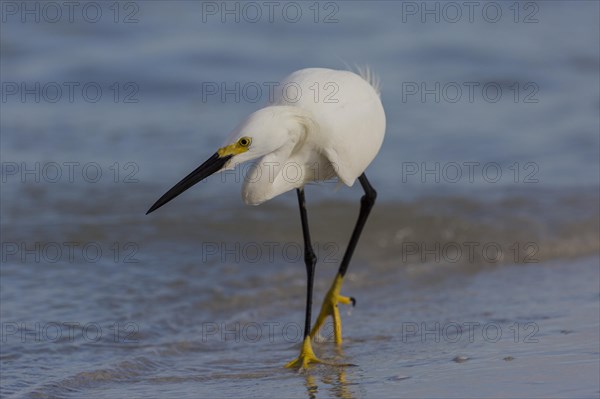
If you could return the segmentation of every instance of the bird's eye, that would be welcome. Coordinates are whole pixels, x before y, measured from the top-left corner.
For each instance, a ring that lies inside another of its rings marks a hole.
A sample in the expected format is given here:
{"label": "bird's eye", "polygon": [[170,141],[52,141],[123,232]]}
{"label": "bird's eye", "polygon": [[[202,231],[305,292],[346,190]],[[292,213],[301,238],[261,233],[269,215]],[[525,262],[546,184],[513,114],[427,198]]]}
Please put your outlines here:
{"label": "bird's eye", "polygon": [[243,137],[239,139],[238,144],[242,147],[247,147],[250,145],[251,141],[252,140],[248,137]]}

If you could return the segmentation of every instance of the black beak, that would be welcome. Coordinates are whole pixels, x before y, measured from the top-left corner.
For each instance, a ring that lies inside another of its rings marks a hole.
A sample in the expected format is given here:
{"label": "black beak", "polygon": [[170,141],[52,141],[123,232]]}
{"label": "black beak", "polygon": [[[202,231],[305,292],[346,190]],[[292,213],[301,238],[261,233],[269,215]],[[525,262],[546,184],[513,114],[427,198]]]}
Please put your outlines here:
{"label": "black beak", "polygon": [[230,160],[233,155],[228,155],[221,157],[216,153],[178,183],[157,200],[146,213],[146,215],[161,207],[188,189],[207,177],[222,169],[226,163]]}

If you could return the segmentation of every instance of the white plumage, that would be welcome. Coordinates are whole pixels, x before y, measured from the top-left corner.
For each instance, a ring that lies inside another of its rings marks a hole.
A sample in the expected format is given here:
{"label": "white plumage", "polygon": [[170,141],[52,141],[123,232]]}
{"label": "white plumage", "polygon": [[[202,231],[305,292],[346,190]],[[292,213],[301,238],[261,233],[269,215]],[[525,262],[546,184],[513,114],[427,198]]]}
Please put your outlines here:
{"label": "white plumage", "polygon": [[352,72],[320,68],[309,68],[294,72],[281,82],[281,87],[286,88],[291,92],[286,95],[283,91],[277,91],[273,102],[266,107],[254,112],[229,135],[225,145],[233,144],[242,137],[250,137],[253,141],[248,151],[234,156],[224,169],[229,169],[240,163],[254,159],[258,160],[246,177],[242,191],[244,203],[257,205],[287,191],[301,187],[312,181],[320,181],[336,177],[350,187],[372,161],[380,149],[384,136],[386,124],[384,110],[379,97],[378,88],[369,72],[363,77]]}

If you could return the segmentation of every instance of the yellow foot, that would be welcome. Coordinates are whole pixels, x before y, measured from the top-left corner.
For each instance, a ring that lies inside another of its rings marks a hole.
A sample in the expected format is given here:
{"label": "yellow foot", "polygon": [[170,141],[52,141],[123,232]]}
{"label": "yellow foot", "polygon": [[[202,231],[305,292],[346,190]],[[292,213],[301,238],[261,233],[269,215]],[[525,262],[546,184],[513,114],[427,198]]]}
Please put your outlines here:
{"label": "yellow foot", "polygon": [[319,330],[323,325],[327,317],[331,316],[333,320],[334,335],[334,339],[337,344],[341,344],[342,340],[341,319],[339,314],[338,303],[355,305],[355,301],[354,298],[342,296],[341,297],[340,292],[343,280],[343,276],[338,273],[331,287],[325,297],[317,320],[313,328],[310,333],[310,338],[315,338],[317,335]]}
{"label": "yellow foot", "polygon": [[308,368],[309,364],[314,363],[325,363],[316,357],[313,351],[310,337],[306,337],[303,343],[299,357],[285,365],[286,368],[295,368],[301,370]]}

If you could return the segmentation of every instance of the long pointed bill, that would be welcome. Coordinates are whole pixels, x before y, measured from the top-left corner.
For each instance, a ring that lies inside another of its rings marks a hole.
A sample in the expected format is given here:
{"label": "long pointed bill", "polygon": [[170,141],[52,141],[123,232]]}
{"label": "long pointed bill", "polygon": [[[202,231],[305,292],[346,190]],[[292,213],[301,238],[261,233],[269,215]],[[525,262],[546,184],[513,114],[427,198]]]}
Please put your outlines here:
{"label": "long pointed bill", "polygon": [[150,213],[161,207],[182,193],[202,180],[222,169],[228,161],[232,158],[233,154],[231,155],[219,156],[218,152],[211,157],[196,169],[174,186],[155,202],[146,214]]}

